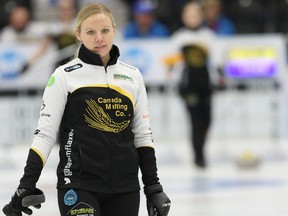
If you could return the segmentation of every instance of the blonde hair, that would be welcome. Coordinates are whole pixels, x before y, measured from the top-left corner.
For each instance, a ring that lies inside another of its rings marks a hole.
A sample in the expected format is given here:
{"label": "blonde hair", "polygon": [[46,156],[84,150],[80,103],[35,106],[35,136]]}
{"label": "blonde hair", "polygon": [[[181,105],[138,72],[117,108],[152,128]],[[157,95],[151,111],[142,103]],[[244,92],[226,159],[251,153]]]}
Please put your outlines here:
{"label": "blonde hair", "polygon": [[81,9],[78,13],[76,19],[76,27],[78,30],[79,31],[81,30],[81,26],[84,20],[91,16],[91,15],[98,14],[104,14],[108,16],[111,20],[113,28],[117,27],[116,26],[112,13],[109,8],[105,5],[101,3],[89,3],[82,7]]}

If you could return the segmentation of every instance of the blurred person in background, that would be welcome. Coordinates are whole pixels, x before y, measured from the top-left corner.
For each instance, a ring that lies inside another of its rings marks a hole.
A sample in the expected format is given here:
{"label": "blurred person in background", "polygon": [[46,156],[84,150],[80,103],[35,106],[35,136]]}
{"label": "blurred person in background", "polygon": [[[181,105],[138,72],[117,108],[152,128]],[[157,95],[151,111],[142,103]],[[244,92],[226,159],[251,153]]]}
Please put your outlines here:
{"label": "blurred person in background", "polygon": [[56,46],[58,51],[57,60],[55,64],[55,68],[68,62],[74,55],[75,50],[75,46],[77,46],[76,40],[74,32],[75,24],[75,16],[78,9],[77,0],[58,0],[56,9],[58,15],[55,20],[51,22],[50,31],[50,35],[52,40]]}
{"label": "blurred person in background", "polygon": [[159,38],[168,37],[170,34],[168,27],[158,21],[155,14],[155,10],[156,6],[154,2],[149,0],[139,0],[134,3],[133,8],[133,19],[124,27],[123,32],[123,38],[125,39],[142,38]]}
{"label": "blurred person in background", "polygon": [[48,48],[49,44],[50,44],[50,40],[47,34],[47,26],[42,23],[35,21],[31,20],[31,12],[28,7],[16,5],[11,11],[9,15],[9,24],[1,30],[0,35],[0,43],[11,44],[19,43],[23,44],[39,43],[38,48],[34,53],[28,54],[30,56],[27,61],[23,66],[21,72],[23,73],[42,56]]}
{"label": "blurred person in background", "polygon": [[167,216],[170,208],[170,200],[164,192],[159,180],[154,146],[150,124],[147,95],[142,75],[138,69],[119,61],[119,48],[113,44],[116,32],[114,18],[109,8],[99,3],[91,3],[82,7],[77,16],[75,34],[77,39],[81,44],[74,59],[64,65],[58,67],[50,78],[44,92],[38,125],[27,159],[24,174],[16,191],[10,202],[2,209],[6,216],[17,215],[21,216],[23,212],[30,215],[32,211],[29,206],[38,206],[46,200],[42,191],[36,187],[43,168],[56,141],[59,133],[60,151],[60,159],[57,171],[58,180],[57,184],[58,196],[58,205],[62,216],[78,214],[100,216],[138,216],[140,200],[140,186],[138,173],[140,168],[146,196],[148,215]]}
{"label": "blurred person in background", "polygon": [[222,14],[222,5],[221,0],[203,0],[204,6],[204,25],[208,27],[214,31],[217,35],[223,36],[228,35],[232,35],[236,34],[236,29],[235,25],[231,19],[230,19],[226,16]]}
{"label": "blurred person in background", "polygon": [[24,6],[28,8],[31,12],[33,8],[32,5],[31,0],[1,0],[0,3],[0,32],[1,30],[1,29],[9,24],[9,16],[10,12],[14,7],[18,5],[19,6]]}
{"label": "blurred person in background", "polygon": [[205,154],[205,144],[211,121],[211,102],[212,87],[211,83],[208,63],[210,46],[212,45],[215,36],[214,32],[207,27],[203,26],[203,21],[204,21],[202,5],[198,2],[188,1],[183,8],[181,16],[184,26],[174,32],[171,37],[172,43],[178,50],[182,58],[175,58],[183,60],[183,68],[179,85],[179,92],[184,101],[188,112],[191,125],[191,142],[194,153],[194,161],[196,166],[200,168],[205,168],[207,164]]}

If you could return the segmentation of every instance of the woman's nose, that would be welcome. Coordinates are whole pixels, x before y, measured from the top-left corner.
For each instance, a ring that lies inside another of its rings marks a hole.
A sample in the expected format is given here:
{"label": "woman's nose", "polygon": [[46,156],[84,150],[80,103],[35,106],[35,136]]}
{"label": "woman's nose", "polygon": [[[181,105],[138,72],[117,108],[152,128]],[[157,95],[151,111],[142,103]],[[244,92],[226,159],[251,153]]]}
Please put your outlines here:
{"label": "woman's nose", "polygon": [[102,36],[101,32],[97,32],[95,36],[96,41],[102,41],[103,39],[103,34]]}

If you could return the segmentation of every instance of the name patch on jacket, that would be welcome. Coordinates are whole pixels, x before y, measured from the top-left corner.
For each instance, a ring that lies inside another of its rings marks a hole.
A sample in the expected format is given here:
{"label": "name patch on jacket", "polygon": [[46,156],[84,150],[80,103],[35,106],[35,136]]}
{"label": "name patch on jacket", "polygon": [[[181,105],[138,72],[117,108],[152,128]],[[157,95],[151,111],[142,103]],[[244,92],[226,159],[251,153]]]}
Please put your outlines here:
{"label": "name patch on jacket", "polygon": [[83,67],[83,65],[79,63],[74,65],[64,68],[66,69],[63,69],[67,72],[71,72],[72,71]]}

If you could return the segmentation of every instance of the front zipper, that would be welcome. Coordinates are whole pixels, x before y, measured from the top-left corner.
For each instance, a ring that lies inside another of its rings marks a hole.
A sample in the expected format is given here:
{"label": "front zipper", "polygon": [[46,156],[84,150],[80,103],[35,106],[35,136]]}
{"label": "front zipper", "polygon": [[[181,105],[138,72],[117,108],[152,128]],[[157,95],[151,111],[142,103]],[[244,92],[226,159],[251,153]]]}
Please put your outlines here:
{"label": "front zipper", "polygon": [[[111,159],[110,176],[110,188],[111,192],[114,192],[115,191],[114,184],[114,163],[113,163],[115,159],[115,149],[113,141],[111,144]],[[110,89],[108,78],[108,72],[109,72],[107,68],[110,66],[104,66],[105,71],[105,75],[106,83],[109,89]]]}
{"label": "front zipper", "polygon": [[108,69],[107,71],[108,66],[105,67],[104,65],[105,75],[105,77],[106,83],[108,87],[109,88],[110,88],[108,80],[108,74],[107,76],[108,71]]}

